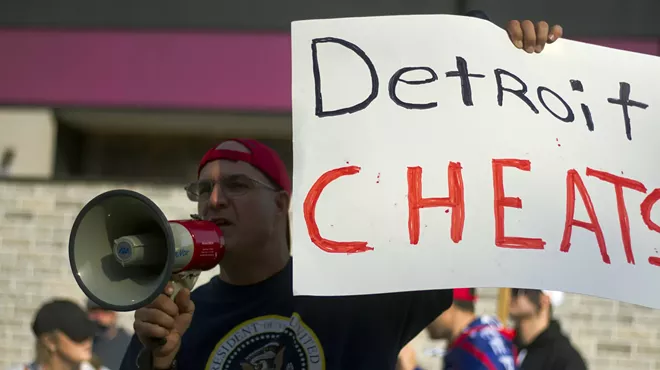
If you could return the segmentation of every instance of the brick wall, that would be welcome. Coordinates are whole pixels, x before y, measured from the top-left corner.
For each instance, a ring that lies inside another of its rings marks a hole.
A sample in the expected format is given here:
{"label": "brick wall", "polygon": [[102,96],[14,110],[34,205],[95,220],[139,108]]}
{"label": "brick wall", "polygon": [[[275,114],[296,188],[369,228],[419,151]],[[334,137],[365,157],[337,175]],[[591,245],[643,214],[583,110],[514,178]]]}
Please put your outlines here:
{"label": "brick wall", "polygon": [[[74,218],[84,203],[103,191],[118,188],[126,188],[138,191],[153,199],[163,210],[169,218],[187,217],[195,208],[182,193],[181,186],[163,185],[91,184],[79,182],[60,183],[54,182],[17,182],[0,180],[0,368],[29,360],[32,355],[33,340],[30,325],[34,312],[42,302],[54,296],[72,297],[82,303],[84,298],[71,275],[67,255],[69,231]],[[563,305],[557,309],[557,315],[593,369],[660,369],[660,311],[586,296],[569,295]],[[478,310],[483,313],[495,313],[496,289],[481,289]],[[414,344],[421,351],[441,343],[431,343],[421,334]],[[440,360],[420,355],[420,360],[431,369],[437,369]],[[132,315],[126,312],[121,320],[125,327],[131,329]],[[207,273],[200,281],[206,281],[213,273]]]}

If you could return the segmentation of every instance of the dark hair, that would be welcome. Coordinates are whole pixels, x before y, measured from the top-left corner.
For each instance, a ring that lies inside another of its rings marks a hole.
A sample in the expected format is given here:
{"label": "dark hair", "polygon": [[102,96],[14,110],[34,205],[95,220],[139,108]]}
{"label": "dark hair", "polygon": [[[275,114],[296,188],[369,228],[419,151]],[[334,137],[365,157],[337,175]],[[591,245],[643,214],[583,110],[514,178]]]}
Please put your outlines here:
{"label": "dark hair", "polygon": [[[289,220],[288,215],[287,213],[286,230],[286,240],[289,252],[291,251],[291,241],[290,218]],[[266,176],[267,178],[276,191],[279,192],[284,191],[284,188],[274,181],[267,175]]]}
{"label": "dark hair", "polygon": [[525,290],[523,295],[527,296],[531,303],[535,305],[538,310],[542,309],[541,308],[541,300],[542,292],[541,290],[537,290],[533,289],[535,290]]}
{"label": "dark hair", "polygon": [[[462,300],[454,300],[453,305],[454,303],[455,307],[463,311],[474,313],[475,311],[475,303],[474,301]],[[470,288],[469,291],[472,296],[476,296],[476,289],[474,288]]]}
{"label": "dark hair", "polygon": [[287,244],[289,252],[291,251],[291,239],[290,224],[290,220],[287,220],[287,224],[286,225],[287,229],[286,232],[286,236]]}
{"label": "dark hair", "polygon": [[[531,303],[535,306],[537,311],[540,311],[542,307],[541,303],[541,299],[544,294],[542,290],[532,289],[525,289],[523,294],[528,298]],[[550,303],[548,309],[549,307],[549,316],[553,318],[553,307],[551,303]]]}

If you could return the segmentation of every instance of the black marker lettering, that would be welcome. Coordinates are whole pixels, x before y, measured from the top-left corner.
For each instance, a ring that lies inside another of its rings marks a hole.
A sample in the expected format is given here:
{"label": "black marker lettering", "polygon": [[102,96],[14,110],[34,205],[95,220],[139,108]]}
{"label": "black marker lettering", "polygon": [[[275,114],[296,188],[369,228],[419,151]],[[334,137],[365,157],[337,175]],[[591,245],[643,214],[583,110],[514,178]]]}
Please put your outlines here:
{"label": "black marker lettering", "polygon": [[[364,109],[376,98],[378,94],[379,84],[378,75],[372,62],[365,52],[356,45],[347,41],[338,38],[328,37],[324,38],[313,39],[312,44],[313,72],[315,84],[315,93],[316,105],[315,112],[318,117],[323,117],[336,116],[350,113],[354,113]],[[321,80],[318,60],[317,43],[335,43],[343,46],[351,50],[363,60],[367,66],[370,72],[372,85],[372,89],[370,95],[363,101],[350,107],[329,111],[323,111],[323,100],[321,90]]]}
{"label": "black marker lettering", "polygon": [[[586,104],[582,103],[581,106],[582,111],[585,118],[587,127],[589,131],[594,131],[594,125],[591,112],[589,108]],[[570,80],[571,87],[573,91],[577,91],[582,92],[584,91],[581,81],[577,80]]]}
{"label": "black marker lettering", "polygon": [[[497,99],[499,106],[503,106],[503,94],[505,91],[511,93],[516,96],[520,99],[527,104],[534,113],[539,114],[539,111],[525,94],[527,93],[527,86],[520,78],[509,72],[505,70],[501,69],[495,69],[494,71],[497,82],[498,92]],[[519,90],[514,90],[509,88],[505,88],[502,83],[502,75],[505,75],[513,79],[519,83],[521,87]]]}
{"label": "black marker lettering", "polygon": [[[544,108],[556,118],[566,123],[573,122],[574,120],[574,114],[571,108],[564,99],[555,92],[548,88],[543,86],[539,86],[537,90],[537,94],[540,101]],[[558,115],[558,114],[551,110],[545,102],[543,95],[544,92],[548,92],[552,95],[563,104],[566,110],[566,117],[562,117]]]}
{"label": "black marker lettering", "polygon": [[[410,85],[420,85],[430,83],[438,80],[438,77],[434,70],[428,67],[406,67],[398,70],[390,79],[388,89],[390,98],[399,106],[409,109],[430,109],[438,106],[437,102],[423,103],[407,103],[398,98],[396,94],[396,87],[399,81]],[[427,71],[431,76],[430,78],[423,80],[405,80],[401,78],[403,74],[413,71],[417,71],[418,70]]]}
{"label": "black marker lettering", "polygon": [[630,100],[630,84],[624,82],[620,82],[620,86],[619,99],[608,98],[608,102],[612,104],[621,105],[623,110],[625,129],[628,140],[632,140],[630,119],[629,114],[628,107],[637,107],[645,110],[648,106],[648,104]]}
{"label": "black marker lettering", "polygon": [[457,56],[456,59],[457,71],[452,71],[446,72],[446,77],[459,77],[461,82],[461,92],[464,105],[469,106],[473,106],[472,93],[471,86],[470,77],[479,78],[485,78],[485,75],[479,74],[469,74],[468,70],[467,63],[463,57]]}
{"label": "black marker lettering", "polygon": [[576,91],[583,92],[583,86],[580,80],[570,80],[571,87],[573,91]]}

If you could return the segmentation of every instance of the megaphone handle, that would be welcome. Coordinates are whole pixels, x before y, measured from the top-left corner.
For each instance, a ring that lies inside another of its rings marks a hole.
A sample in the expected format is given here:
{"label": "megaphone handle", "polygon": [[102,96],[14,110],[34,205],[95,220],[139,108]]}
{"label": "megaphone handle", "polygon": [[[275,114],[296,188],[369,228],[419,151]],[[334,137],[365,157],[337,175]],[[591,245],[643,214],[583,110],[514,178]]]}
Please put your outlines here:
{"label": "megaphone handle", "polygon": [[173,292],[170,296],[173,301],[179,292],[182,288],[186,288],[191,291],[192,291],[200,274],[200,271],[186,271],[186,272],[174,274],[171,279],[170,282],[173,288]]}
{"label": "megaphone handle", "polygon": [[[190,272],[178,274],[173,275],[170,281],[173,291],[170,298],[174,301],[178,293],[184,288],[192,290],[199,276],[199,272],[195,271],[194,272]],[[154,342],[157,346],[161,346],[167,343],[166,338],[154,338]]]}
{"label": "megaphone handle", "polygon": [[170,294],[170,298],[174,301],[177,295],[181,290],[184,286],[178,281],[174,279],[173,278],[170,282],[172,285],[173,290],[171,296]]}
{"label": "megaphone handle", "polygon": [[[174,301],[178,292],[184,287],[179,283],[173,279],[169,282],[172,284],[173,291],[171,295],[170,296],[173,302]],[[168,339],[164,338],[152,338],[153,342],[156,347],[160,347],[166,344]]]}

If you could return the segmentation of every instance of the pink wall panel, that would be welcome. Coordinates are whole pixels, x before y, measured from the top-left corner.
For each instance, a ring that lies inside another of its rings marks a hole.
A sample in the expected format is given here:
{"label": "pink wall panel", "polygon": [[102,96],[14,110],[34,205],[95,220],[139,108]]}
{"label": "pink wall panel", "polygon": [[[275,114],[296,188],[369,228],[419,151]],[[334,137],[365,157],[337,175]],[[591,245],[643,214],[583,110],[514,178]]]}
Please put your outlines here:
{"label": "pink wall panel", "polygon": [[[188,108],[246,111],[289,112],[291,108],[291,69],[290,38],[288,33],[228,33],[100,31],[0,30],[0,103],[57,106]],[[587,39],[583,41],[631,51],[660,55],[660,40]]]}

